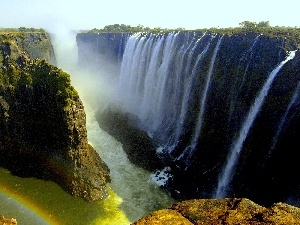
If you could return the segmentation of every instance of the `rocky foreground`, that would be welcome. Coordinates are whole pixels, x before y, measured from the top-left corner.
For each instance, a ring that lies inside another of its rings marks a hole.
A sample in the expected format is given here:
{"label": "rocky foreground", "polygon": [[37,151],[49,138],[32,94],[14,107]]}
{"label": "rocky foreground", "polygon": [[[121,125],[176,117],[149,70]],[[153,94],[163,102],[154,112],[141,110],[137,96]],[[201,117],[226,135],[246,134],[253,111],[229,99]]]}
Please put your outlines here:
{"label": "rocky foreground", "polygon": [[108,196],[106,185],[110,181],[109,168],[94,149],[88,143],[86,125],[86,114],[81,100],[77,92],[71,84],[70,75],[50,63],[55,62],[53,48],[48,34],[43,32],[26,32],[20,31],[8,32],[0,30],[0,166],[8,169],[15,175],[23,177],[34,177],[54,181],[73,196],[80,197],[90,202],[100,200]]}
{"label": "rocky foreground", "polygon": [[0,225],[15,225],[17,224],[17,220],[13,218],[6,218],[2,215],[0,213]]}
{"label": "rocky foreground", "polygon": [[227,198],[225,199],[209,199],[189,200],[177,203],[165,209],[156,211],[148,215],[133,223],[133,225],[153,225],[157,224],[188,225],[194,224],[201,225],[239,225],[293,225],[300,224],[300,209],[284,203],[277,203],[268,208],[259,205],[245,198]]}

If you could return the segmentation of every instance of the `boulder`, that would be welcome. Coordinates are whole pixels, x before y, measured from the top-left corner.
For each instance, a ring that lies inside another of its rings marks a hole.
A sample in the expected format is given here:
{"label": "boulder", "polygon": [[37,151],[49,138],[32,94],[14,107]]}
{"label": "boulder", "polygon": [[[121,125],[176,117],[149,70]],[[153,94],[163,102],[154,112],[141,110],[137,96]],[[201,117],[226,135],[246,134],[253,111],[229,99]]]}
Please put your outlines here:
{"label": "boulder", "polygon": [[184,225],[195,224],[199,225],[202,224],[211,224],[209,225],[217,224],[236,225],[240,224],[247,225],[273,225],[300,224],[300,208],[295,207],[284,203],[277,203],[268,208],[261,206],[246,198],[226,198],[224,199],[198,199],[182,201],[162,210],[156,211],[144,217],[133,223],[135,225],[139,225],[170,224],[174,225],[179,224]]}
{"label": "boulder", "polygon": [[15,225],[17,224],[17,220],[13,218],[6,218],[2,215],[0,213],[0,225]]}

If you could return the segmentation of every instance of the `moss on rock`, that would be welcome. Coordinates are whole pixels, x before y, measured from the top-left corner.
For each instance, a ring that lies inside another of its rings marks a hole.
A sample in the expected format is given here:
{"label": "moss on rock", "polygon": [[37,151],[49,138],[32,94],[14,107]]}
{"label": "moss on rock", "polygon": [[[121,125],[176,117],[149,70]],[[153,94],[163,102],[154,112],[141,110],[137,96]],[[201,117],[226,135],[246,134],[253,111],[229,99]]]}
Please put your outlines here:
{"label": "moss on rock", "polygon": [[[19,41],[23,36],[5,34],[0,43],[0,53],[2,60],[0,71],[0,166],[6,167],[19,176],[31,176],[55,181],[72,195],[83,198],[88,201],[94,201],[105,198],[108,194],[105,186],[110,180],[108,168],[93,148],[88,144],[86,126],[86,117],[83,105],[77,92],[71,84],[70,76],[62,70],[50,64],[47,57],[32,59],[31,57],[39,55],[40,47],[28,48],[32,43],[39,40],[44,34],[32,34],[26,33],[24,43]],[[52,49],[51,42],[46,49]]]}

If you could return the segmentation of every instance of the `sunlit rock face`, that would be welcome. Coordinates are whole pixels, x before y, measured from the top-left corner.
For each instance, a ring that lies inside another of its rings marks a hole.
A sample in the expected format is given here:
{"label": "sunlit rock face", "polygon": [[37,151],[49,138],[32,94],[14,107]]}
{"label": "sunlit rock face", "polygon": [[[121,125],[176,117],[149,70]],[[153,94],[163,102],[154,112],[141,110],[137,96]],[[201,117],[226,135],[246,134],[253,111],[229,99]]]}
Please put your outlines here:
{"label": "sunlit rock face", "polygon": [[240,224],[262,224],[266,225],[270,224],[299,224],[300,209],[283,203],[277,203],[268,208],[263,207],[245,198],[240,199],[236,198],[229,198],[225,199],[209,199],[189,200],[177,203],[167,208],[151,213],[132,224],[137,225],[171,224],[191,225],[194,224],[225,224],[229,225]]}
{"label": "sunlit rock face", "polygon": [[2,215],[0,213],[0,224],[3,225],[17,225],[17,220],[13,218],[6,218]]}
{"label": "sunlit rock face", "polygon": [[[153,143],[151,151],[157,154],[165,164],[169,179],[165,187],[172,192],[173,198],[182,199],[205,197],[229,197],[233,196],[246,197],[259,203],[266,204],[282,201],[299,204],[299,180],[296,179],[299,168],[297,161],[297,150],[299,131],[299,103],[300,99],[299,72],[299,41],[298,34],[291,30],[279,32],[271,29],[261,32],[225,32],[215,33],[211,31],[205,32],[175,32],[155,34],[148,33],[124,34],[126,42],[115,43],[114,46],[120,46],[118,52],[123,52],[116,90],[116,102],[112,109],[124,115],[124,119],[130,119],[127,123],[146,132]],[[107,34],[99,34],[93,36],[93,41],[88,41],[92,34],[81,34],[78,44],[79,55],[88,53],[82,49],[88,44],[97,53],[92,55],[99,65],[106,52],[96,47]],[[112,56],[116,52],[114,47],[108,55]],[[140,144],[139,151],[147,153]],[[103,120],[104,129],[110,127]],[[138,156],[140,153],[130,153],[132,157]],[[134,115],[132,120],[125,115]],[[110,129],[115,129],[113,120]],[[99,111],[100,119],[103,112]]]}
{"label": "sunlit rock face", "polygon": [[[0,33],[0,51],[1,57],[0,82],[0,165],[9,169],[17,175],[26,177],[31,176],[55,181],[72,195],[83,198],[88,201],[94,201],[105,198],[108,194],[106,190],[106,185],[110,180],[108,168],[93,148],[88,144],[86,126],[86,117],[83,105],[75,89],[71,86],[69,75],[51,64],[55,61],[52,46],[48,34],[34,33]],[[39,52],[40,47],[45,52]],[[43,59],[32,59],[39,57]]]}

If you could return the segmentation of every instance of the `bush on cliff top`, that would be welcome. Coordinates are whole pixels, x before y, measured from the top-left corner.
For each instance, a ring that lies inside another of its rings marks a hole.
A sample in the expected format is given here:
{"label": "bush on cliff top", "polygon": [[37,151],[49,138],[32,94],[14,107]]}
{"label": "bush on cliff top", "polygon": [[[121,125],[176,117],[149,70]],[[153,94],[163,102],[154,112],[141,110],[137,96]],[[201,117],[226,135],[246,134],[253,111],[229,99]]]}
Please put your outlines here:
{"label": "bush on cliff top", "polygon": [[129,33],[144,32],[157,33],[180,32],[203,32],[214,33],[222,35],[226,35],[230,36],[236,34],[245,34],[251,32],[259,34],[263,34],[267,36],[279,38],[285,38],[290,40],[296,43],[298,43],[298,47],[300,47],[300,28],[296,27],[287,27],[271,26],[268,21],[262,21],[258,23],[248,21],[244,21],[240,23],[240,27],[218,28],[213,27],[211,28],[206,28],[191,30],[186,30],[183,28],[172,29],[162,28],[158,27],[154,28],[145,27],[141,25],[135,26],[137,27],[123,24],[118,24],[108,25],[101,29],[95,28],[89,31],[83,31],[80,33],[87,33],[85,32],[94,33]]}
{"label": "bush on cliff top", "polygon": [[71,84],[70,76],[62,70],[56,67],[51,65],[44,60],[36,59],[31,63],[23,69],[12,63],[4,70],[0,74],[0,86],[5,88],[10,87],[11,90],[13,90],[20,86],[25,87],[43,87],[47,89],[50,94],[56,95],[59,99],[63,100],[67,104],[66,98],[71,98],[78,97],[78,93]]}

